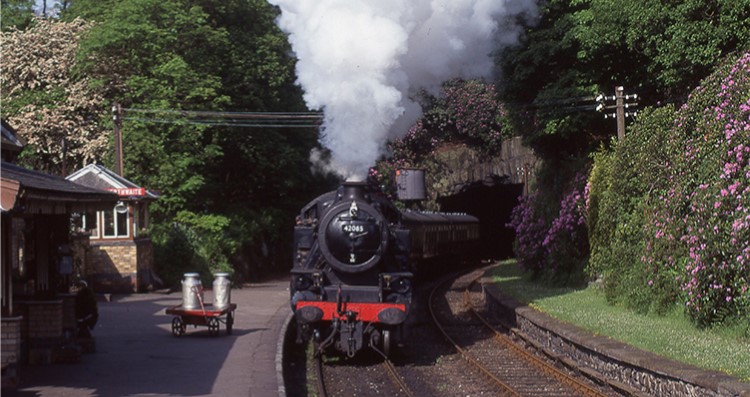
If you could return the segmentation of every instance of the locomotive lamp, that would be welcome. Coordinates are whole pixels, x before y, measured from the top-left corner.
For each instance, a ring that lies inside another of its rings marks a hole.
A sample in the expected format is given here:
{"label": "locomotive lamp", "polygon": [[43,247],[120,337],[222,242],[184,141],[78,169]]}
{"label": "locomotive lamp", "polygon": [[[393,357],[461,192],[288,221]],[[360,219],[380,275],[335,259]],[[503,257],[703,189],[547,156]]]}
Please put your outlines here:
{"label": "locomotive lamp", "polygon": [[400,272],[398,273],[385,273],[381,274],[380,287],[385,291],[390,291],[395,292],[399,294],[405,294],[411,291],[411,283],[412,273],[404,272]]}
{"label": "locomotive lamp", "polygon": [[318,290],[323,284],[323,275],[320,271],[309,272],[301,271],[297,271],[293,275],[292,286],[295,291]]}

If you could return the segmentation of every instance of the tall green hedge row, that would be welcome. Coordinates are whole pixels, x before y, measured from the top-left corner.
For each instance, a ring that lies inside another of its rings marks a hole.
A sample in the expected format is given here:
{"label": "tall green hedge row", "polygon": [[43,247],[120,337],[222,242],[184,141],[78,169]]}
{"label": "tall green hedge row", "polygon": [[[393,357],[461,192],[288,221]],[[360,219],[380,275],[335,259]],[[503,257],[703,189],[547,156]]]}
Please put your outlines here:
{"label": "tall green hedge row", "polygon": [[622,142],[616,142],[593,155],[593,165],[589,174],[586,196],[590,255],[587,271],[590,277],[602,280],[607,299],[646,311],[664,311],[679,305],[700,327],[750,318],[750,161],[750,53],[745,53],[720,67],[696,89],[679,109],[670,105],[643,112]]}
{"label": "tall green hedge row", "polygon": [[621,141],[614,140],[591,155],[591,161],[583,168],[580,163],[556,164],[548,161],[538,175],[536,188],[515,207],[510,224],[516,231],[515,251],[518,261],[532,276],[556,283],[595,281],[602,286],[608,300],[644,312],[664,312],[681,307],[699,327],[750,320],[750,52],[726,62],[696,88],[682,106],[668,105],[644,110]]}

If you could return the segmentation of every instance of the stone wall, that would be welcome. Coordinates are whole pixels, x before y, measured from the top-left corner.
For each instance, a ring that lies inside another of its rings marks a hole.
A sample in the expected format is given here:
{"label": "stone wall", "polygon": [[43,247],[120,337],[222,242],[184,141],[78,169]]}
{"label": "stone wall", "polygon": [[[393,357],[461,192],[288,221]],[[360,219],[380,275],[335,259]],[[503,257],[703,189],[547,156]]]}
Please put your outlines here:
{"label": "stone wall", "polygon": [[25,302],[26,310],[25,309],[26,324],[28,332],[27,337],[32,343],[45,344],[49,343],[53,344],[61,342],[63,334],[63,305],[62,300],[51,300],[47,301]]}
{"label": "stone wall", "polygon": [[136,239],[138,240],[114,241],[95,241],[91,243],[91,249],[89,253],[89,264],[86,276],[94,283],[94,290],[98,292],[120,292],[124,293],[144,291],[151,282],[151,277],[153,266],[153,251],[151,239]]}
{"label": "stone wall", "polygon": [[504,179],[506,183],[521,184],[526,184],[533,178],[538,159],[532,150],[522,145],[520,136],[503,141],[500,153],[492,158],[483,158],[475,151],[463,145],[457,145],[445,147],[437,151],[435,156],[445,173],[444,180],[437,183],[449,194],[454,194],[461,190],[465,185],[498,177]]}
{"label": "stone wall", "polygon": [[18,365],[20,361],[21,327],[22,317],[5,317],[0,320],[0,350],[1,358],[0,362],[2,367],[2,386],[15,386],[18,381]]}
{"label": "stone wall", "polygon": [[22,360],[32,365],[49,364],[54,363],[54,353],[63,343],[63,300],[46,300],[42,301],[17,301],[23,319],[21,323],[21,348]]}
{"label": "stone wall", "polygon": [[77,328],[76,311],[76,295],[71,293],[64,294],[58,294],[58,298],[62,301],[62,323],[64,340],[69,341],[75,337]]}
{"label": "stone wall", "polygon": [[500,314],[501,318],[512,326],[520,337],[541,348],[550,356],[559,357],[608,380],[613,385],[624,386],[629,394],[644,394],[656,396],[667,396],[684,397],[688,396],[725,397],[733,396],[750,397],[750,384],[742,383],[728,375],[719,372],[705,370],[661,357],[602,336],[597,336],[572,325],[560,322],[545,314],[502,295],[495,285],[487,283],[484,287],[486,300],[490,309]]}

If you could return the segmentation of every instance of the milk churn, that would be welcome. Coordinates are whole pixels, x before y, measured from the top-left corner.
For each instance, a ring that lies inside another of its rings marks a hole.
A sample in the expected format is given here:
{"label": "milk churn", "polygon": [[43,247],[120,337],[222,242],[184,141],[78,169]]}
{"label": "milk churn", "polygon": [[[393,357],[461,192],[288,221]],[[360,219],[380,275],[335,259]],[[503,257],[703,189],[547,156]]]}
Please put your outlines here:
{"label": "milk churn", "polygon": [[184,309],[191,310],[200,309],[200,306],[203,299],[203,293],[202,284],[198,273],[185,273],[182,281],[183,303],[182,305]]}
{"label": "milk churn", "polygon": [[230,302],[231,288],[230,289],[231,284],[228,273],[216,273],[214,281],[213,280],[214,307],[218,309],[223,309],[229,306]]}

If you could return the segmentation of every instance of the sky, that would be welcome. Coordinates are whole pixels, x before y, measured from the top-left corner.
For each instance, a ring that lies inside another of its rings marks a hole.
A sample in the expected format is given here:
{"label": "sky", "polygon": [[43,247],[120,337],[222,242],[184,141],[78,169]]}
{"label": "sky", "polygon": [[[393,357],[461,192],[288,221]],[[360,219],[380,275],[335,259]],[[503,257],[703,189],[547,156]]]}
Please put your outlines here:
{"label": "sky", "polygon": [[43,6],[45,2],[46,1],[47,5],[47,10],[48,14],[53,11],[55,4],[55,0],[40,0],[35,0],[35,12],[40,13],[43,8]]}

